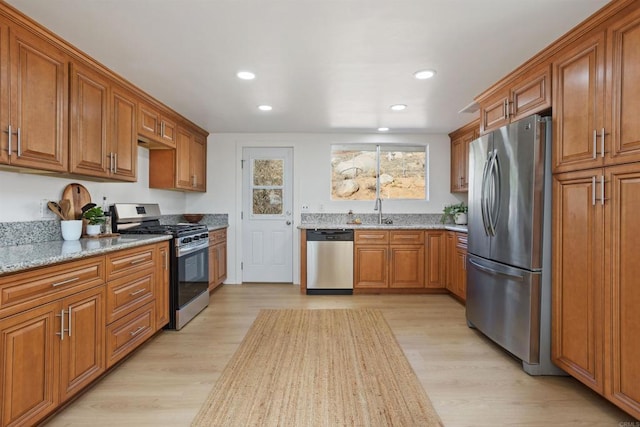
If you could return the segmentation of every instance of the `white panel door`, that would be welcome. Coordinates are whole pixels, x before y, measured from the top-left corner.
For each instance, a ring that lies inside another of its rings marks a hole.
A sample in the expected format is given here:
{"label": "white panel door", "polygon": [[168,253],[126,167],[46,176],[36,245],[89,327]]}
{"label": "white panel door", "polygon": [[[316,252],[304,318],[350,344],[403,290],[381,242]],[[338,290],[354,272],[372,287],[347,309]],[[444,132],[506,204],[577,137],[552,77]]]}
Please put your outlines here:
{"label": "white panel door", "polygon": [[293,283],[293,277],[292,163],[293,148],[243,148],[243,208],[242,221],[243,237],[242,282],[262,282]]}

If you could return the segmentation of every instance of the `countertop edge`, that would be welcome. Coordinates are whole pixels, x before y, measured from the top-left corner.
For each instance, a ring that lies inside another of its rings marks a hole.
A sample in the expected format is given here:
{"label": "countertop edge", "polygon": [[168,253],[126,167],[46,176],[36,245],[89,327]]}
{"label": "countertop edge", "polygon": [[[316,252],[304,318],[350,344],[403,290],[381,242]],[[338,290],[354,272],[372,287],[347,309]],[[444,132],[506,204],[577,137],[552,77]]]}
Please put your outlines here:
{"label": "countertop edge", "polygon": [[55,241],[32,244],[0,247],[0,277],[4,275],[24,271],[35,268],[44,267],[60,263],[71,261],[150,244],[171,240],[173,236],[167,235],[156,235],[134,236],[124,236],[95,239],[84,238],[77,241]]}
{"label": "countertop edge", "polygon": [[468,233],[467,226],[447,224],[413,224],[409,225],[405,224],[391,224],[387,225],[367,224],[321,224],[300,224],[297,228],[301,230],[330,229],[351,229],[356,230],[360,229],[365,230],[401,230],[406,229],[445,230]]}

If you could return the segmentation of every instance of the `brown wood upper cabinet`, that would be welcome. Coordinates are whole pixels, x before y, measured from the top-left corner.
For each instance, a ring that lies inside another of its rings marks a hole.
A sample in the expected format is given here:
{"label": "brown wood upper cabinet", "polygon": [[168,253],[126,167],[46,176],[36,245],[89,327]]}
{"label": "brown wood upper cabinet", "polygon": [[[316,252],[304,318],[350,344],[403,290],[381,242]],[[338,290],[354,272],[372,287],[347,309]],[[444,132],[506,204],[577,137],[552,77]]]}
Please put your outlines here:
{"label": "brown wood upper cabinet", "polygon": [[69,58],[65,52],[27,29],[6,20],[0,16],[0,114],[1,132],[0,163],[16,166],[58,172],[67,172],[68,164],[68,70]]}
{"label": "brown wood upper cabinet", "polygon": [[148,144],[150,148],[176,148],[177,130],[176,120],[171,118],[169,113],[162,112],[160,108],[153,107],[149,104],[141,101],[138,108],[138,133],[139,139]]}
{"label": "brown wood upper cabinet", "polygon": [[640,96],[640,11],[636,4],[608,23],[605,29],[599,28],[583,38],[581,42],[570,45],[554,56],[554,141],[553,164],[554,172],[560,172],[640,161],[640,104],[638,100]]}
{"label": "brown wood upper cabinet", "polygon": [[479,121],[477,120],[469,124],[450,133],[449,135],[451,142],[451,167],[450,192],[468,192],[468,170],[469,146],[472,141],[478,138],[479,134]]}
{"label": "brown wood upper cabinet", "polygon": [[551,91],[551,66],[546,62],[531,68],[527,68],[513,78],[493,90],[478,97],[478,102],[480,106],[480,133],[484,134],[534,113],[542,111],[551,107],[552,96]]}
{"label": "brown wood upper cabinet", "polygon": [[70,126],[70,172],[90,176],[128,181],[135,181],[137,177],[136,171],[137,159],[136,114],[137,100],[132,94],[118,85],[94,67],[74,61],[71,65]]}
{"label": "brown wood upper cabinet", "polygon": [[177,131],[176,150],[150,150],[149,187],[156,188],[206,192],[206,136],[194,129],[182,125],[178,125]]}

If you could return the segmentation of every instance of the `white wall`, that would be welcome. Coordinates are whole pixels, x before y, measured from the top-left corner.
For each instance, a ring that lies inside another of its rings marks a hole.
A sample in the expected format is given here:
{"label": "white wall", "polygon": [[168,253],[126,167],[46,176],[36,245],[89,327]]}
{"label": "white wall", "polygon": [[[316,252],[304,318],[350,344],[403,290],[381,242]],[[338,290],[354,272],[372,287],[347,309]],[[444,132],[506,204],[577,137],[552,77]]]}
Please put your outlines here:
{"label": "white wall", "polygon": [[40,199],[58,201],[61,197],[66,184],[77,182],[85,186],[88,190],[94,203],[101,205],[103,196],[107,197],[108,203],[123,202],[138,202],[159,203],[163,214],[177,214],[185,212],[186,202],[186,195],[180,192],[150,189],[148,187],[149,154],[147,149],[140,148],[138,156],[138,181],[134,183],[115,183],[95,182],[78,179],[61,178],[55,175],[39,175],[9,171],[0,171],[0,222],[27,221],[43,220],[40,214]]}
{"label": "white wall", "polygon": [[[140,148],[138,158],[138,181],[134,183],[105,183],[43,175],[0,171],[0,222],[40,220],[40,199],[59,200],[65,185],[74,182],[79,182],[89,189],[93,202],[101,204],[103,195],[107,197],[109,203],[120,202],[140,202],[159,203],[162,214],[199,213],[225,213],[229,215],[228,245],[228,284],[241,282],[240,265],[242,251],[240,221],[242,186],[242,175],[240,164],[243,147],[294,147],[294,227],[299,226],[302,203],[310,206],[309,212],[319,212],[322,205],[323,212],[346,213],[350,208],[356,213],[373,213],[373,202],[363,201],[330,201],[330,144],[363,143],[378,143],[429,144],[429,165],[430,201],[384,201],[384,213],[441,213],[444,205],[467,199],[450,193],[450,144],[448,135],[309,134],[211,134],[208,139],[207,194],[148,189],[148,175],[149,161],[148,150]],[[294,281],[299,281],[299,231],[295,227],[294,240]]]}
{"label": "white wall", "polygon": [[[301,204],[309,205],[309,212],[320,212],[321,205],[324,212],[345,213],[350,209],[357,213],[374,213],[372,201],[330,201],[330,144],[363,143],[378,143],[429,144],[429,161],[430,201],[384,201],[384,213],[441,213],[445,204],[456,203],[467,199],[450,193],[450,142],[447,135],[312,134],[211,134],[208,140],[207,193],[187,195],[187,210],[192,212],[229,213],[228,246],[228,274],[227,283],[241,283],[240,265],[242,252],[240,215],[242,200],[242,174],[240,163],[243,147],[294,147],[294,227],[300,224]],[[294,240],[294,279],[297,284],[299,280],[299,231],[295,227]]]}

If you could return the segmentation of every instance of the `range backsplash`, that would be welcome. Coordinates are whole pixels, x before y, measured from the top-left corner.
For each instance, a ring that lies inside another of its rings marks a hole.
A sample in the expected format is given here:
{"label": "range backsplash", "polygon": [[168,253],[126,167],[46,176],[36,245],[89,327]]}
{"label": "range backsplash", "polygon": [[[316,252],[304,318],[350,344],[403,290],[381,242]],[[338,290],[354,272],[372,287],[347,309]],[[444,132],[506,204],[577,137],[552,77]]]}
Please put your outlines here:
{"label": "range backsplash", "polygon": [[[10,222],[0,223],[0,246],[10,246],[40,243],[50,241],[61,240],[60,220],[43,220],[41,221]],[[206,214],[200,222],[209,226],[219,226],[228,224],[228,214]],[[185,221],[182,215],[163,215],[161,218],[161,224],[171,224],[184,223]]]}

